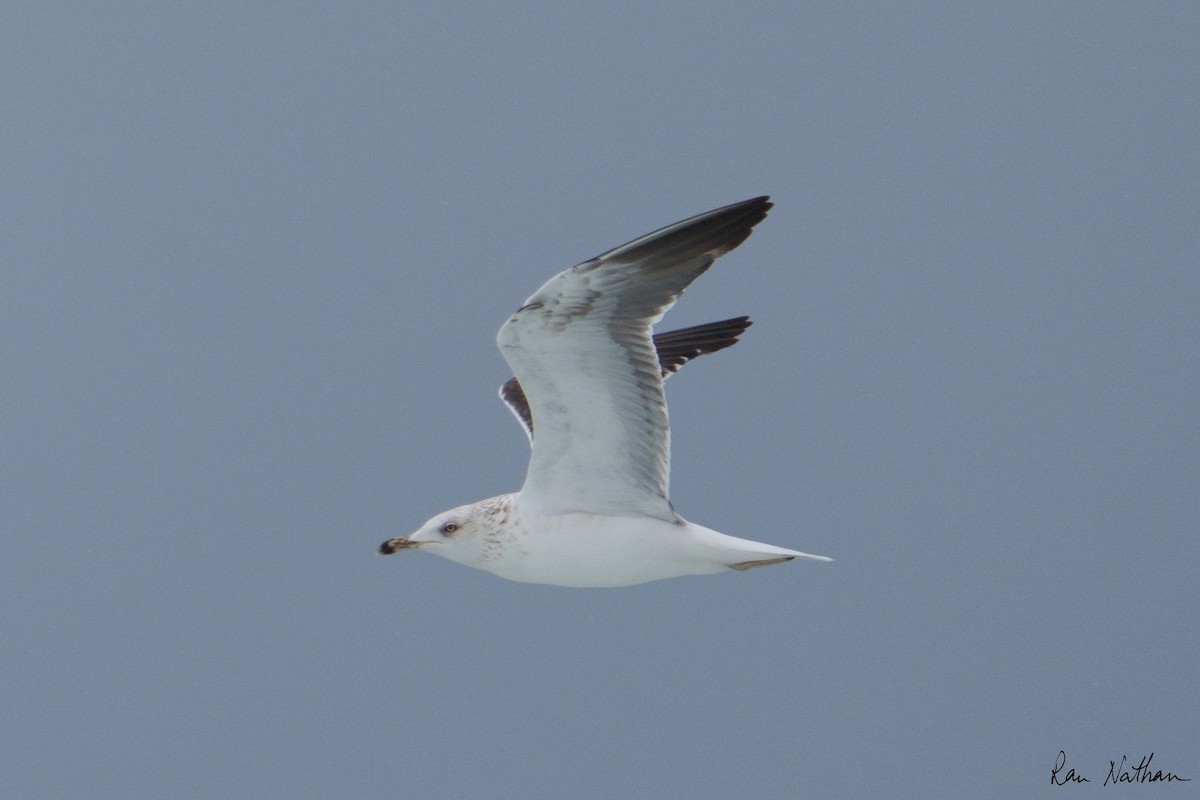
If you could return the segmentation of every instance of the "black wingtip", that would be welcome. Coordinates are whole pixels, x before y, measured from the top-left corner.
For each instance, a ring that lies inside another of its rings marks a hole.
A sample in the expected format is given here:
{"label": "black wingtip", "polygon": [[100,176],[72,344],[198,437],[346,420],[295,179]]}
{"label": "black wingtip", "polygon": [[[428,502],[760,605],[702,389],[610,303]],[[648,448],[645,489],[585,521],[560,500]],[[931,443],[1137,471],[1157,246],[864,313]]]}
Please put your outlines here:
{"label": "black wingtip", "polygon": [[658,355],[661,370],[664,377],[671,375],[692,359],[704,354],[713,353],[733,345],[752,323],[748,315],[654,335],[654,341]]}
{"label": "black wingtip", "polygon": [[761,195],[731,204],[716,210],[722,210],[735,208],[741,206],[749,207],[752,206],[764,206],[768,208],[773,206],[770,195]]}
{"label": "black wingtip", "polygon": [[752,210],[760,214],[758,221],[765,217],[768,211],[773,208],[774,204],[769,195],[763,195],[733,204],[726,208],[730,209],[741,208],[747,210]]}
{"label": "black wingtip", "polygon": [[384,541],[378,549],[378,553],[382,555],[388,555],[393,554],[397,551],[390,541]]}
{"label": "black wingtip", "polygon": [[710,261],[734,249],[747,239],[756,225],[764,219],[773,204],[767,194],[721,207],[688,218],[635,239],[590,260],[584,264],[595,264],[609,258],[624,262],[634,262],[644,258],[655,257],[664,262],[659,267],[682,262],[706,254],[710,256]]}

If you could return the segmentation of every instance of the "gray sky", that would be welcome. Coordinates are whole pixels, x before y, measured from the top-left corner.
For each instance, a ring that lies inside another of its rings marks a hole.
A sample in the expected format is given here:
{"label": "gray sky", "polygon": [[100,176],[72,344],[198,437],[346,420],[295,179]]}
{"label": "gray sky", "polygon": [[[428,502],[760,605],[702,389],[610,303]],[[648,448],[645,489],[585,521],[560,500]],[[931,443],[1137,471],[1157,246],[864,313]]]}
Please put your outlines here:
{"label": "gray sky", "polygon": [[[24,4],[6,7],[0,29],[3,172],[0,560],[0,795],[7,797],[974,797],[1099,796],[1109,760],[1155,753],[1153,765],[1200,781],[1200,545],[1200,361],[1200,10],[1193,4],[661,4],[495,4]],[[508,373],[493,338],[505,315],[552,273],[661,225],[764,192],[778,205],[750,240],[696,283],[665,323],[675,327],[749,313],[757,323],[737,347],[690,365],[670,383],[676,508],[697,524],[837,559],[615,590],[571,590],[514,584],[422,554],[377,559],[375,546],[445,508],[520,487],[528,446],[494,391]],[[1047,782],[1059,749],[1093,783],[1068,791]]]}

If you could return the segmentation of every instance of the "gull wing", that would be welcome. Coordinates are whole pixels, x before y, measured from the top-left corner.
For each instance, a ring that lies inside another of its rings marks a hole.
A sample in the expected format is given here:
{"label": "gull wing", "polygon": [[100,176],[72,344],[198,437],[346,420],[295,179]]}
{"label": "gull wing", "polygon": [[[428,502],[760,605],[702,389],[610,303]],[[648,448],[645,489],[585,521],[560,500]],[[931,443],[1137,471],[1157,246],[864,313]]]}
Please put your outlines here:
{"label": "gull wing", "polygon": [[[746,315],[736,318],[655,334],[653,339],[663,380],[667,379],[689,361],[698,356],[719,351],[733,345],[753,322]],[[499,390],[500,396],[522,426],[531,442],[533,438],[533,422],[527,398],[518,380],[514,377],[506,381]]]}
{"label": "gull wing", "polygon": [[704,213],[646,235],[560,273],[535,292],[502,326],[496,340],[526,396],[538,429],[520,501],[550,513],[586,512],[619,515],[647,515],[671,521],[679,520],[668,500],[669,434],[662,368],[650,330],[692,282],[718,258],[743,242],[772,206],[767,197],[759,197]]}

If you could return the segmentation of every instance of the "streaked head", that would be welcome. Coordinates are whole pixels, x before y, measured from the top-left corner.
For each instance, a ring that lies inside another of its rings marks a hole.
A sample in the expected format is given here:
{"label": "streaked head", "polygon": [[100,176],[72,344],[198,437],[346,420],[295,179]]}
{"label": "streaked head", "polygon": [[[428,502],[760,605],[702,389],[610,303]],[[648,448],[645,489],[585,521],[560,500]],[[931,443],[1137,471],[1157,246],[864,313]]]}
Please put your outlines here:
{"label": "streaked head", "polygon": [[485,547],[488,534],[496,531],[500,506],[496,497],[479,503],[457,507],[434,516],[413,533],[385,541],[379,548],[379,554],[388,555],[404,550],[423,549],[454,561],[471,565],[480,560]]}
{"label": "streaked head", "polygon": [[388,555],[404,550],[408,550],[435,544],[435,550],[457,539],[471,523],[470,506],[450,510],[437,515],[429,520],[417,530],[407,535],[387,540],[379,548],[380,554]]}

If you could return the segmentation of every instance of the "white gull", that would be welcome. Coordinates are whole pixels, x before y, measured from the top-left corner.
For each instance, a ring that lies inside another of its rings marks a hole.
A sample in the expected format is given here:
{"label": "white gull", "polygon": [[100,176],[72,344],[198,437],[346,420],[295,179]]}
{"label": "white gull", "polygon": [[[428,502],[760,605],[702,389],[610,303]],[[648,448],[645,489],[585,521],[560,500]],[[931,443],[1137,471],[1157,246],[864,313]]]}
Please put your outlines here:
{"label": "white gull", "polygon": [[641,237],[558,274],[532,295],[501,327],[496,341],[515,375],[500,391],[531,437],[532,453],[524,485],[517,491],[439,513],[412,534],[387,540],[379,549],[384,554],[418,548],[510,580],[575,587],[616,587],[687,575],[737,571],[803,558],[829,562],[829,558],[727,535],[684,520],[668,500],[669,430],[663,380],[690,358],[732,345],[750,323],[743,317],[652,337],[652,328],[691,283],[718,258],[741,244],[772,207],[764,196],[703,213]]}

